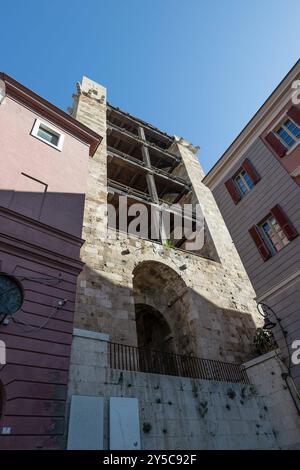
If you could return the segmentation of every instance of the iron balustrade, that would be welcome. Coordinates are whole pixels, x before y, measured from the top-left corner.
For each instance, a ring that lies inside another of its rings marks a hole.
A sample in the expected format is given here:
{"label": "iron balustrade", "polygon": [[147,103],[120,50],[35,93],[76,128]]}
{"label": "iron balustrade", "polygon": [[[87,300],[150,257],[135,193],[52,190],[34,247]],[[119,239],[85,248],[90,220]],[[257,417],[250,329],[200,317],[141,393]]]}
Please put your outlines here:
{"label": "iron balustrade", "polygon": [[109,367],[115,369],[175,376],[235,383],[249,384],[249,380],[246,372],[239,364],[223,362],[214,360],[176,354],[175,353],[163,352],[116,343],[108,342]]}

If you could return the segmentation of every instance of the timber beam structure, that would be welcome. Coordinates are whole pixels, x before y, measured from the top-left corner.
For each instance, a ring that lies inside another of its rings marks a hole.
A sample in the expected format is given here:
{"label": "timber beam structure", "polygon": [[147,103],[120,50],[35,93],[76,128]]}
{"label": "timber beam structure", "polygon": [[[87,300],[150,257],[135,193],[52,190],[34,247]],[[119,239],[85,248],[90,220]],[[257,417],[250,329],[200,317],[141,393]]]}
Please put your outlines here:
{"label": "timber beam structure", "polygon": [[[174,226],[176,214],[193,220],[193,226],[196,222],[194,213],[187,217],[180,207],[180,201],[189,199],[186,195],[191,192],[192,188],[191,182],[181,167],[182,159],[168,150],[175,139],[150,125],[108,104],[107,111],[107,169],[108,201],[114,205],[118,217],[119,211],[119,196],[126,196],[130,206],[135,202],[144,203],[148,209],[153,207],[155,221],[149,218],[150,223],[159,227],[160,241],[167,240],[164,214],[169,212]],[[180,246],[185,240],[176,241],[176,246]],[[175,203],[177,208],[171,208]]]}
{"label": "timber beam structure", "polygon": [[169,179],[175,182],[179,185],[184,186],[189,190],[191,189],[191,183],[187,183],[184,179],[160,169],[153,166],[150,168],[146,166],[144,162],[130,155],[115,149],[108,147],[107,152],[108,157],[124,160],[130,164],[135,165],[142,171],[146,171],[151,172],[163,178]]}
{"label": "timber beam structure", "polygon": [[135,117],[128,113],[123,111],[116,107],[115,107],[108,103],[107,106],[108,115],[108,119],[111,123],[114,115],[121,120],[125,119],[132,128],[133,130],[137,125],[137,127],[141,126],[148,131],[154,135],[160,140],[165,143],[166,146],[170,146],[174,141],[174,137],[171,136],[164,132],[163,132],[150,124],[136,117]]}
{"label": "timber beam structure", "polygon": [[170,159],[174,160],[179,163],[181,160],[181,158],[158,146],[146,140],[142,140],[140,137],[129,131],[123,128],[109,122],[107,127],[109,132],[114,131],[115,131],[132,139],[141,144],[151,148],[155,150],[156,152],[161,154]]}

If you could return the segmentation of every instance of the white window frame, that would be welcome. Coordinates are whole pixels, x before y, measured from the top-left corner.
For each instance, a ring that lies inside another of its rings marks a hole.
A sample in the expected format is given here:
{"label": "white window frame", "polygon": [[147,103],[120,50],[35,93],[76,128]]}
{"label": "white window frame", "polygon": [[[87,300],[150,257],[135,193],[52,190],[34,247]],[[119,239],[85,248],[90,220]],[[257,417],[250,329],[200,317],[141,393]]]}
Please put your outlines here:
{"label": "white window frame", "polygon": [[[64,134],[58,129],[47,122],[36,118],[33,128],[31,132],[31,135],[36,138],[43,142],[59,151],[62,151],[64,140]],[[57,145],[54,144],[45,139],[39,135],[38,134],[40,127],[44,128],[45,130],[54,134],[58,137],[58,141]]]}
{"label": "white window frame", "polygon": [[279,227],[280,227],[276,219],[272,214],[268,214],[268,216],[263,219],[258,225],[258,227],[262,237],[268,246],[272,256],[273,256],[281,251],[286,245],[284,243],[281,247],[280,250],[277,250],[273,243],[273,241],[269,239],[269,237],[265,232],[263,228],[263,224],[268,223],[271,227],[271,219],[273,218]]}
{"label": "white window frame", "polygon": [[[290,120],[296,127],[300,126],[292,120],[289,116],[285,115],[283,118],[282,116],[279,122],[277,122],[277,123],[273,129],[273,134],[277,137],[287,150],[287,155],[297,147],[300,143],[300,139],[298,138],[293,134],[291,132],[288,128],[285,127],[284,122],[288,120]],[[291,147],[288,147],[286,143],[277,132],[282,126],[289,135],[295,142]]]}
{"label": "white window frame", "polygon": [[[240,194],[241,198],[245,197],[253,188],[254,187],[250,188],[250,187],[242,174],[243,170],[246,174],[247,173],[253,184],[255,186],[248,172],[242,168],[235,174],[235,175],[233,178],[235,185],[237,189]],[[247,193],[243,193],[237,181],[237,179],[239,176],[242,180],[244,184],[247,189]]]}

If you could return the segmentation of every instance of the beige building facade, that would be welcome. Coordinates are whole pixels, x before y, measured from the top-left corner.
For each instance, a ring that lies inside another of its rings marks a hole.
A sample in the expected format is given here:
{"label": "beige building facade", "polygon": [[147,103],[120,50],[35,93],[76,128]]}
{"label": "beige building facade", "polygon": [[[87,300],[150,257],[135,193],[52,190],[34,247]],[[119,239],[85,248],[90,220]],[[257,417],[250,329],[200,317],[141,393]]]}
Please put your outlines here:
{"label": "beige building facade", "polygon": [[273,92],[203,180],[213,194],[255,290],[257,302],[263,304],[275,338],[297,387],[300,391],[300,368],[297,350],[299,346],[300,334],[300,198],[299,176],[300,162],[300,62],[299,60]]}

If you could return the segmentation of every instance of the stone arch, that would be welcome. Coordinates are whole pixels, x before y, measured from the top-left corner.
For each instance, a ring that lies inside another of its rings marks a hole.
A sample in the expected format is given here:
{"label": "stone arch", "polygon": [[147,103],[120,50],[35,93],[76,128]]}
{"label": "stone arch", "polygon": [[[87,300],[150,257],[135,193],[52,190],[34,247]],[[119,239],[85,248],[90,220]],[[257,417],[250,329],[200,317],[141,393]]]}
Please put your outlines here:
{"label": "stone arch", "polygon": [[174,344],[174,335],[169,324],[161,313],[156,309],[149,305],[139,303],[135,305],[136,320],[138,347],[159,351],[168,352],[175,352]]}
{"label": "stone arch", "polygon": [[191,329],[190,315],[191,311],[191,303],[190,292],[186,284],[179,273],[164,263],[156,261],[144,261],[137,265],[133,272],[133,292],[135,305],[137,332],[140,344],[143,336],[141,329],[143,329],[141,317],[150,325],[152,337],[156,333],[158,341],[153,340],[152,344],[157,347],[159,337],[160,339],[160,347],[166,351],[186,355],[196,355],[196,347]]}

